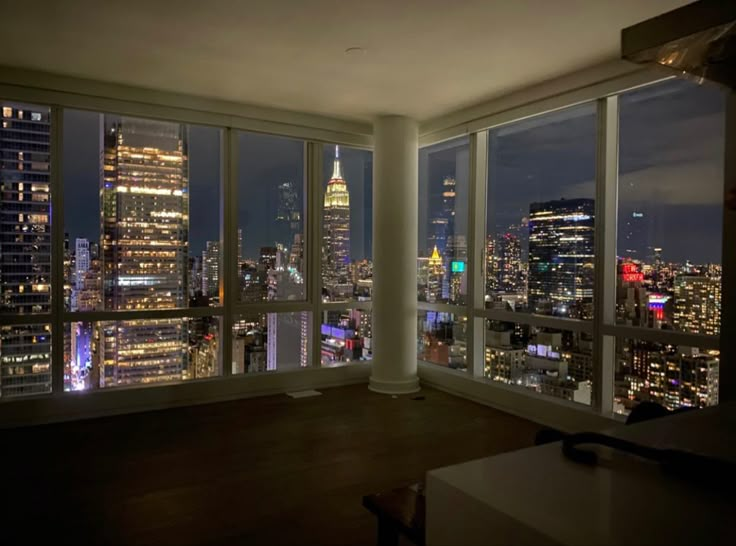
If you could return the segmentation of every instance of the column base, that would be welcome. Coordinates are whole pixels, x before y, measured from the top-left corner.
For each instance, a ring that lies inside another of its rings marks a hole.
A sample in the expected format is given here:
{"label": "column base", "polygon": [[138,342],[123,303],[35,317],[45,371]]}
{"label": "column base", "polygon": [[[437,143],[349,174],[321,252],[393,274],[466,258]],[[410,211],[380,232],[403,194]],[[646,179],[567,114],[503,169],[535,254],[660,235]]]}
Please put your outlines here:
{"label": "column base", "polygon": [[419,379],[416,377],[406,380],[396,381],[392,381],[378,380],[370,376],[369,381],[368,389],[373,392],[384,394],[398,395],[399,394],[410,394],[420,391]]}

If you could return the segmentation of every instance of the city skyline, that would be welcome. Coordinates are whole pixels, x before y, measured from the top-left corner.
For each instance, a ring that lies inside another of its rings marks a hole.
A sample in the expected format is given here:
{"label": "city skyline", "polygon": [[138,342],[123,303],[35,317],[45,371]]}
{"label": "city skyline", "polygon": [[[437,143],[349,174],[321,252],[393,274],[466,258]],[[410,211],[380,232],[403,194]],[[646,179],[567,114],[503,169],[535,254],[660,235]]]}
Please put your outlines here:
{"label": "city skyline", "polygon": [[[238,132],[240,154],[238,224],[243,231],[243,256],[257,261],[261,247],[274,245],[281,238],[272,228],[278,205],[278,186],[285,182],[292,183],[296,191],[296,202],[302,205],[302,224],[306,215],[306,201],[304,193],[304,172],[303,141],[254,133]],[[99,132],[100,113],[67,109],[64,113],[65,232],[69,234],[69,239],[84,238],[94,241],[97,227],[95,214],[78,214],[78,210],[99,211],[99,201],[96,191],[98,183],[101,148]],[[195,125],[186,125],[189,143],[189,181],[191,198],[194,203],[208,205],[193,207],[190,212],[190,255],[201,254],[207,242],[220,240],[221,150],[220,129]],[[352,192],[353,208],[356,212],[350,220],[353,237],[351,260],[372,259],[370,219],[372,209],[372,195],[361,188],[370,189],[371,164],[367,164],[364,151],[342,146],[342,166],[345,176],[356,189]],[[331,168],[333,151],[325,150],[325,176]],[[253,187],[259,187],[259,191],[249,191]]]}
{"label": "city skyline", "polygon": [[[67,246],[65,302],[69,310],[161,309],[218,304],[220,271],[220,186],[206,176],[219,178],[220,130],[110,115],[65,111],[65,116],[79,115],[96,137],[83,162],[88,179],[72,174],[80,165],[64,157]],[[616,318],[620,324],[718,336],[720,320],[720,219],[711,209],[721,210],[719,189],[722,129],[714,120],[722,116],[723,102],[697,108],[689,104],[697,92],[699,105],[712,90],[678,82],[623,93],[621,102],[621,137]],[[491,130],[487,224],[486,306],[585,319],[592,318],[594,194],[590,174],[594,171],[595,109],[588,104]],[[241,132],[239,177],[238,246],[248,251],[237,258],[242,302],[305,299],[306,197],[304,190],[304,142]],[[467,288],[468,139],[445,144],[419,162],[423,189],[420,234],[420,277],[426,285],[425,300],[464,305]],[[369,181],[373,165],[364,156],[352,166],[358,183],[346,180],[337,148],[325,147],[323,219],[323,296],[328,302],[371,298]],[[8,238],[2,254],[15,265],[4,268],[5,306],[49,306],[49,281],[43,269],[51,254],[42,249],[49,231],[48,164],[38,154],[48,153],[48,127],[27,147],[3,158],[3,181],[8,210],[29,210],[11,221],[26,243],[38,245],[23,282],[16,287],[11,275],[21,264]],[[151,357],[157,382],[185,376],[186,356],[210,335],[211,326],[185,325],[187,318],[168,323],[75,325],[70,351],[88,360],[87,346],[98,341],[105,361],[98,379],[102,386],[122,351],[131,355],[113,384],[146,381],[142,361]],[[550,328],[531,330],[505,323],[492,326],[510,334],[508,347],[523,348],[525,386],[574,397],[590,379],[578,370],[589,370],[590,341],[577,336],[551,336]],[[4,381],[6,391],[15,383],[48,389],[48,329],[42,326],[4,334],[4,374],[25,375]],[[365,358],[371,333],[364,317],[350,311],[325,313],[320,319],[324,363]],[[425,319],[424,354],[440,355],[446,346],[449,365],[464,367],[464,348],[451,340],[465,331],[442,312]],[[642,372],[631,359],[640,354],[623,345],[618,351],[617,372],[627,379],[629,397],[660,396],[659,357],[647,356],[653,367]],[[264,346],[273,348],[262,366],[257,356],[249,371],[275,370],[278,321],[271,313],[265,319],[243,324],[246,337],[259,328]],[[44,111],[20,105],[4,107],[4,137],[10,147],[20,126],[44,123]],[[662,346],[659,354],[708,360],[707,373],[697,381],[715,382],[717,355]],[[13,339],[23,345],[33,335],[34,370],[8,365]],[[666,246],[667,235],[679,226],[689,230],[689,237],[703,238],[702,244]],[[162,343],[163,353],[142,358],[134,348],[152,335]],[[691,127],[706,132],[707,155],[698,141],[688,148],[683,134]],[[65,124],[65,154],[75,154],[74,123]],[[302,338],[299,362],[306,362],[304,314],[292,325]],[[177,353],[172,373],[160,372],[170,350]],[[81,387],[89,383],[82,366],[77,366]],[[209,150],[196,161],[193,145]],[[655,128],[636,126],[642,114]],[[678,109],[663,119],[662,108]],[[561,219],[539,228],[547,218]],[[205,357],[202,371],[213,361]]]}
{"label": "city skyline", "polygon": [[[485,250],[485,307],[499,311],[520,311],[520,322],[486,321],[485,348],[485,377],[587,405],[593,403],[593,338],[582,332],[526,325],[522,313],[534,313],[586,320],[593,319],[595,193],[596,105],[584,104],[490,130]],[[621,94],[616,283],[616,324],[718,336],[720,331],[723,128],[724,99],[720,91],[688,82],[670,81]],[[457,244],[451,248],[446,242],[463,240],[467,231],[466,138],[429,148],[429,155],[420,155],[420,230],[418,272],[418,298],[423,301],[464,305],[464,293],[446,290],[454,273],[466,271]],[[718,403],[719,352],[700,348],[627,340],[616,343],[614,412],[627,413],[638,401],[655,401],[670,409]],[[467,319],[448,312],[424,312],[418,318],[417,357],[450,367],[465,369]]]}
{"label": "city skyline", "polygon": [[[104,115],[99,120],[104,132],[104,160],[98,181],[102,215],[101,245],[89,239],[67,235],[67,300],[72,310],[157,309],[193,305],[218,305],[220,292],[221,241],[206,239],[202,253],[193,252],[188,244],[192,227],[189,221],[196,199],[189,184],[191,155],[189,127],[180,124]],[[108,322],[99,324],[73,323],[69,333],[65,387],[77,390],[121,384],[207,377],[217,373],[218,320],[206,318]],[[266,198],[271,245],[258,247],[257,260],[242,256],[243,227],[238,228],[238,261],[241,295],[245,302],[304,299],[304,195],[301,185],[288,180],[274,183],[274,192],[256,192]],[[233,326],[233,373],[254,373],[309,366],[310,321],[308,312],[242,315]],[[332,297],[351,297],[358,287],[363,297],[370,297],[372,267],[350,261],[350,199],[336,147],[329,187],[341,187],[337,194],[326,193],[324,206],[325,248],[332,248],[337,261],[325,260],[323,273],[328,288],[332,277],[341,284]],[[322,365],[370,358],[370,313],[352,309],[346,314],[326,311],[323,318]],[[240,189],[249,193],[254,186],[248,177],[240,177]],[[134,359],[118,367],[120,353]],[[295,158],[301,153],[292,141],[287,141]],[[151,351],[140,353],[143,338]],[[337,216],[333,205],[345,208]],[[363,162],[363,175],[371,164]],[[241,134],[241,143],[251,137]]]}

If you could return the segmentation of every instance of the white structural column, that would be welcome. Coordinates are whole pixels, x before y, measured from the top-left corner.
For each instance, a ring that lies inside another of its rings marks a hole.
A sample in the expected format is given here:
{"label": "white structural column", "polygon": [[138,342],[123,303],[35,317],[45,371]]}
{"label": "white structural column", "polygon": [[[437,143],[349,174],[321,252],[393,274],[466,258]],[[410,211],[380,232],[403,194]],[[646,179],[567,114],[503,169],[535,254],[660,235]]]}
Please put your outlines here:
{"label": "white structural column", "polygon": [[373,223],[373,363],[369,386],[372,391],[389,394],[411,393],[419,390],[416,353],[417,321],[416,273],[418,226],[418,127],[414,120],[400,116],[381,116],[374,121]]}

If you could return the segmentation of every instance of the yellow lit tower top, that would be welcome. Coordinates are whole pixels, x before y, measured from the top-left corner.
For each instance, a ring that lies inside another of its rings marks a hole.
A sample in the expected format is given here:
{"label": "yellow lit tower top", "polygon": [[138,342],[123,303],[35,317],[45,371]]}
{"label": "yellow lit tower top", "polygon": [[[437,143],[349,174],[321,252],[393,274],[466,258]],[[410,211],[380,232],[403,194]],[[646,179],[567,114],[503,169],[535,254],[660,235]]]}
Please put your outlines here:
{"label": "yellow lit tower top", "polygon": [[343,176],[339,154],[339,146],[335,146],[335,157],[332,175],[327,185],[324,202],[324,208],[342,207],[349,208],[349,193],[347,188],[347,184]]}
{"label": "yellow lit tower top", "polygon": [[332,176],[327,183],[324,199],[323,212],[323,258],[322,262],[323,278],[328,288],[348,282],[350,259],[350,202],[347,184],[343,176],[338,146],[336,146]]}

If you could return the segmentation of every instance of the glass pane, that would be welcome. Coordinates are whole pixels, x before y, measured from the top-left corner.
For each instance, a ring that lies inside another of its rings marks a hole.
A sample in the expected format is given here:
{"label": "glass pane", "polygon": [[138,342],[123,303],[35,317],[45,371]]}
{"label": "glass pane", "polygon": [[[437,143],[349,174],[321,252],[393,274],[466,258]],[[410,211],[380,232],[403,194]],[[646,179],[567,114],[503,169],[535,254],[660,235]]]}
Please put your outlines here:
{"label": "glass pane", "polygon": [[64,110],[63,162],[65,222],[65,308],[70,311],[156,309],[217,305],[219,301],[219,274],[221,163],[220,151],[222,130],[218,129],[89,112]]}
{"label": "glass pane", "polygon": [[205,378],[220,375],[220,317],[199,317],[193,318],[92,322],[74,322],[65,324],[64,371],[64,391],[74,391],[123,386],[173,383],[185,380]]}
{"label": "glass pane", "polygon": [[583,319],[592,319],[593,307],[596,122],[596,104],[589,103],[503,126],[489,131],[489,150],[486,237],[486,307],[491,308]]}
{"label": "glass pane", "polygon": [[238,134],[238,268],[240,283],[240,300],[246,302],[304,300],[306,283],[305,226],[306,198],[304,168],[304,142],[275,136],[242,132]]}
{"label": "glass pane", "polygon": [[322,261],[323,301],[370,300],[372,291],[372,152],[336,146],[325,146],[323,160],[324,166],[322,216]]}
{"label": "glass pane", "polygon": [[592,400],[593,359],[593,346],[592,337],[588,334],[559,329],[542,328],[523,324],[487,320],[485,338],[485,362],[484,375],[491,380],[526,388],[542,394],[589,405]]}
{"label": "glass pane", "polygon": [[418,301],[464,304],[467,292],[467,274],[466,269],[467,255],[469,156],[469,141],[467,136],[419,150],[419,230],[418,253]]}
{"label": "glass pane", "polygon": [[335,310],[323,311],[320,327],[321,335],[321,360],[322,366],[331,367],[340,365],[349,362],[370,360],[372,356],[372,313],[366,310],[351,309],[347,310]]}
{"label": "glass pane", "polygon": [[419,310],[418,315],[418,334],[417,355],[418,359],[424,361],[456,369],[467,370],[466,354],[467,342],[467,318],[450,313]]}
{"label": "glass pane", "polygon": [[0,398],[4,398],[45,393],[51,392],[51,324],[34,324],[32,325],[0,326]]}
{"label": "glass pane", "polygon": [[621,324],[714,335],[720,333],[721,297],[721,249],[722,241],[725,93],[714,87],[697,85],[689,81],[671,80],[623,94],[620,99],[620,135],[618,229],[617,321]]}
{"label": "glass pane", "polygon": [[2,105],[2,125],[0,133],[0,314],[14,315],[50,312],[51,296],[50,286],[51,264],[51,207],[49,187],[50,175],[50,138],[51,124],[49,108],[5,101],[0,101]]}
{"label": "glass pane", "polygon": [[297,370],[310,366],[311,312],[304,311],[288,313],[254,313],[237,316],[232,329],[232,373],[237,374]]}
{"label": "glass pane", "polygon": [[684,407],[704,407],[718,404],[719,376],[719,352],[715,350],[703,350],[698,348],[657,343],[631,339],[619,339],[617,343],[614,408],[615,413],[627,414],[640,402],[653,402],[672,410]]}

